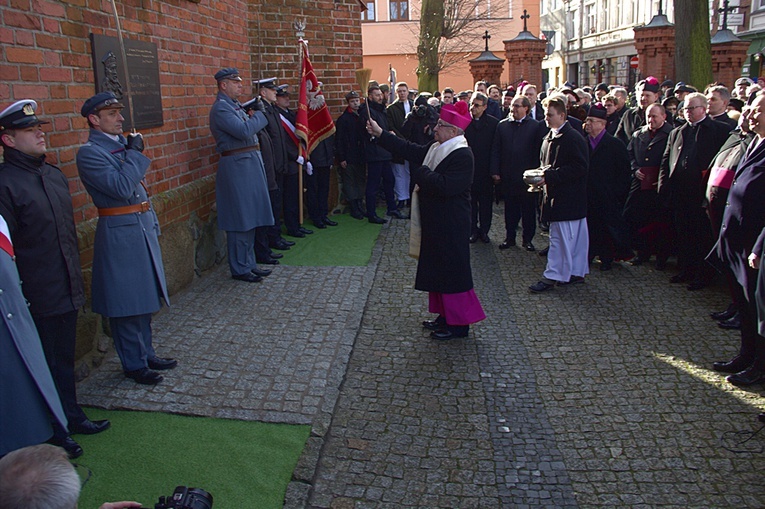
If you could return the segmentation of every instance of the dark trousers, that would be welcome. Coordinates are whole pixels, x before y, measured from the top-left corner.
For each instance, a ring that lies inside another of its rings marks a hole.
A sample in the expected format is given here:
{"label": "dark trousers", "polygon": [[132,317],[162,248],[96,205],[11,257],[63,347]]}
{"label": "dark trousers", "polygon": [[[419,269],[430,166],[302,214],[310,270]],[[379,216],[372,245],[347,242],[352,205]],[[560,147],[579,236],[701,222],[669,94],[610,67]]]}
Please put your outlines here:
{"label": "dark trousers", "polygon": [[711,269],[704,261],[705,256],[711,249],[713,243],[710,222],[703,207],[699,205],[679,205],[674,211],[674,222],[678,251],[678,264],[683,271],[687,272],[696,279],[708,279],[711,275]]}
{"label": "dark trousers", "polygon": [[262,260],[270,258],[272,252],[269,246],[269,242],[268,231],[273,228],[271,226],[255,227],[255,236],[254,249],[256,260]]}
{"label": "dark trousers", "polygon": [[109,319],[115,347],[125,371],[132,371],[148,367],[148,359],[156,356],[152,343],[152,336],[151,325],[152,313],[122,317],[113,317]]}
{"label": "dark trousers", "polygon": [[491,226],[492,216],[492,201],[493,197],[491,193],[485,194],[471,193],[471,233],[479,233],[488,234]]}
{"label": "dark trousers", "polygon": [[376,216],[376,209],[377,193],[381,184],[385,196],[388,212],[392,212],[397,210],[397,203],[394,193],[394,178],[390,161],[367,162],[366,206],[368,217]]}
{"label": "dark trousers", "polygon": [[524,192],[524,193],[511,195],[505,194],[504,198],[505,206],[504,212],[506,228],[506,238],[512,240],[516,238],[516,231],[519,221],[522,221],[522,242],[525,244],[531,242],[535,234],[536,226],[537,213],[539,206],[539,193]]}
{"label": "dark trousers", "polygon": [[[280,188],[269,190],[269,194],[274,220],[274,225],[269,227],[265,227],[267,235],[269,246],[271,246],[281,238],[281,220],[282,200],[282,196]],[[281,182],[280,175],[276,175],[277,182]]]}
{"label": "dark trousers", "polygon": [[78,311],[74,310],[64,314],[47,317],[34,316],[33,319],[39,334],[46,360],[57,389],[65,414],[69,423],[79,423],[88,418],[77,403],[76,383],[74,371],[76,339],[76,328]]}
{"label": "dark trousers", "polygon": [[300,226],[299,215],[299,195],[300,194],[298,173],[291,175],[282,175],[282,186],[280,187],[282,194],[282,206],[284,222],[286,228],[288,232],[296,232]]}
{"label": "dark trousers", "polygon": [[328,216],[328,200],[330,181],[331,167],[327,166],[314,166],[312,175],[305,175],[306,198],[306,204],[310,218],[315,222],[321,219]]}
{"label": "dark trousers", "polygon": [[751,362],[761,369],[765,369],[765,337],[758,335],[758,326],[757,307],[755,299],[755,292],[757,275],[753,269],[749,276],[750,286],[746,290],[739,284],[735,285],[733,300],[737,303],[741,321],[741,343],[739,356],[747,362]]}

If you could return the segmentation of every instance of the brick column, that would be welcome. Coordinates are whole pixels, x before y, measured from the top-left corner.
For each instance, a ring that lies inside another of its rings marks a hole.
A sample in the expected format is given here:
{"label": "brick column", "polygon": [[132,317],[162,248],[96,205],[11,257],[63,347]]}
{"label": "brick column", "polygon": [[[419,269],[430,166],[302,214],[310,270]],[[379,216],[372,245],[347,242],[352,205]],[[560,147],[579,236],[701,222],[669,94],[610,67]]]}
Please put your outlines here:
{"label": "brick column", "polygon": [[747,52],[750,42],[742,40],[736,36],[728,29],[725,30],[719,30],[711,40],[712,71],[715,81],[723,84],[730,89],[738,78],[741,77],[742,66],[747,58]]}
{"label": "brick column", "polygon": [[639,69],[642,76],[654,76],[660,81],[667,79],[674,79],[675,71],[674,62],[675,28],[673,24],[669,22],[664,14],[654,16],[649,24],[634,28],[635,40],[635,45],[639,58]]}
{"label": "brick column", "polygon": [[469,60],[469,68],[474,82],[481,80],[485,81],[490,84],[500,84],[501,77],[504,65],[504,60],[496,56],[490,51],[483,51],[479,57]]}
{"label": "brick column", "polygon": [[542,86],[542,61],[546,54],[546,46],[547,42],[534,36],[529,31],[523,30],[518,36],[511,40],[503,41],[505,48],[505,57],[509,64],[509,76],[511,84],[515,84],[523,80],[527,81],[538,86]]}

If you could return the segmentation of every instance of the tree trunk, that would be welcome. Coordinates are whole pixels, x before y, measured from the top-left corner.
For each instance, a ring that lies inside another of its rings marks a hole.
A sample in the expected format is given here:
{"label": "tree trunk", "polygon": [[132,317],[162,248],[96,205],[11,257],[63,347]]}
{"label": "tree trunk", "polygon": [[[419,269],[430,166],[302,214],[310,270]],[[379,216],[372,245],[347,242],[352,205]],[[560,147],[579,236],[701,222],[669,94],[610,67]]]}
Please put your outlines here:
{"label": "tree trunk", "polygon": [[438,89],[438,83],[440,66],[439,61],[439,48],[443,31],[444,15],[444,0],[422,0],[421,8],[420,31],[417,53],[418,57],[418,90],[433,92]]}
{"label": "tree trunk", "polygon": [[701,90],[713,81],[709,24],[710,16],[708,2],[697,0],[674,0],[675,24],[675,59],[676,81],[683,81]]}

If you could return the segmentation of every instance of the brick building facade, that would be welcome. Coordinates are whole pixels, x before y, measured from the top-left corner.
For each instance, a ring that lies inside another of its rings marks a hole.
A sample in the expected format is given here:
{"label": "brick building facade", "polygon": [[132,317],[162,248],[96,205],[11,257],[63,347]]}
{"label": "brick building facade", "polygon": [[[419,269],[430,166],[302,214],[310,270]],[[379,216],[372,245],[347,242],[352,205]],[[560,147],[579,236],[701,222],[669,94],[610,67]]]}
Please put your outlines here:
{"label": "brick building facade", "polygon": [[[334,119],[341,113],[344,93],[355,84],[354,70],[362,66],[361,24],[357,0],[310,1],[304,0],[223,0],[213,2],[209,0],[117,0],[117,8],[124,37],[157,44],[164,126],[142,130],[152,164],[146,180],[163,229],[162,245],[171,291],[176,291],[192,281],[195,272],[212,264],[200,261],[200,246],[205,245],[204,231],[215,237],[214,210],[214,180],[218,158],[208,126],[208,113],[217,89],[212,75],[222,67],[237,66],[245,79],[245,95],[253,78],[277,76],[281,82],[296,86],[299,72],[298,46],[293,21],[304,18],[312,61],[320,77]],[[30,98],[39,102],[38,115],[53,122],[44,128],[48,134],[48,161],[59,167],[68,178],[79,232],[82,260],[88,285],[96,211],[78,177],[74,158],[78,147],[88,139],[87,123],[78,113],[84,100],[96,92],[89,33],[117,36],[111,2],[99,0],[0,0],[0,109],[19,99]],[[88,351],[95,342],[84,339],[79,352]]]}

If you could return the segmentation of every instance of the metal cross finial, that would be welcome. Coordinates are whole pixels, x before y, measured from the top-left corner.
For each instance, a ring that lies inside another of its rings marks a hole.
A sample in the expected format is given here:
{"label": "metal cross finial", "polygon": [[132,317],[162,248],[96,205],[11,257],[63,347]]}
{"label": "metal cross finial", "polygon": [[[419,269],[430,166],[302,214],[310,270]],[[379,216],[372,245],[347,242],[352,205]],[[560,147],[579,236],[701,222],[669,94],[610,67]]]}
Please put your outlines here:
{"label": "metal cross finial", "polygon": [[729,7],[729,0],[725,0],[721,3],[723,3],[723,7],[716,10],[721,13],[723,14],[722,30],[726,30],[728,28],[727,25],[728,12],[733,10],[737,7]]}
{"label": "metal cross finial", "polygon": [[488,30],[486,30],[484,36],[481,37],[485,40],[485,51],[489,51],[489,47],[488,46],[490,37]]}
{"label": "metal cross finial", "polygon": [[523,32],[528,31],[527,28],[527,19],[531,18],[530,17],[528,14],[526,9],[524,9],[524,15],[520,17],[523,19],[524,27]]}

